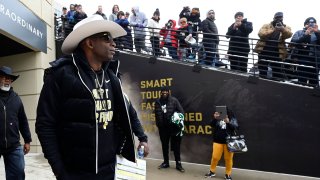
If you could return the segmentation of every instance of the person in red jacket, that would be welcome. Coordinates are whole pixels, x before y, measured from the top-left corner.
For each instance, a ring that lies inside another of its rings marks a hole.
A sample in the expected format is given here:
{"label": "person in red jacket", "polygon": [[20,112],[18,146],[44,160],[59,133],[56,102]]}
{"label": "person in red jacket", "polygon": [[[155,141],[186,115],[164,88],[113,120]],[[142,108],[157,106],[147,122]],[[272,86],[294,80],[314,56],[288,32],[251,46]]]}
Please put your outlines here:
{"label": "person in red jacket", "polygon": [[160,47],[167,47],[169,52],[169,55],[174,59],[178,60],[177,49],[178,45],[177,34],[176,21],[170,19],[160,31],[160,35],[163,36],[163,40],[161,43]]}

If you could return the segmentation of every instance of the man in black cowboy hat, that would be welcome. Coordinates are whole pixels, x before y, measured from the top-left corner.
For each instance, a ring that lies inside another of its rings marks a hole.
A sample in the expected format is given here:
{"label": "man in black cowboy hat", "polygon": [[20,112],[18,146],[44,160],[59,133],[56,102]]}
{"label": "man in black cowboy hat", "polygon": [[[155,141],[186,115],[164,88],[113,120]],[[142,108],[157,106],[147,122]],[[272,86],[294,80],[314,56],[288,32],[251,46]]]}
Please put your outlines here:
{"label": "man in black cowboy hat", "polygon": [[116,154],[120,154],[130,161],[136,162],[135,145],[133,132],[138,136],[140,142],[139,146],[144,146],[144,155],[148,156],[147,138],[137,135],[137,128],[142,136],[143,130],[137,118],[134,117],[122,90],[122,86],[118,76],[119,61],[113,60],[116,45],[113,39],[122,36],[126,35],[126,31],[119,25],[112,21],[106,21],[99,15],[93,15],[77,23],[73,30],[64,41],[62,45],[62,53],[72,56],[66,56],[51,63],[52,67],[46,70],[45,74],[44,83],[40,96],[37,110],[36,127],[36,132],[40,141],[44,155],[47,159],[57,179],[78,180],[85,180],[89,179],[94,180],[113,180],[115,175]]}
{"label": "man in black cowboy hat", "polygon": [[[20,76],[13,75],[10,67],[2,66],[0,69],[0,125],[0,158],[3,157],[4,159],[6,175],[6,179],[11,180],[24,180],[25,178],[24,168],[25,164],[24,159],[24,155],[28,153],[30,149],[30,143],[32,140],[27,118],[24,109],[22,102],[20,98],[13,90],[11,86],[12,82],[16,80]],[[24,140],[24,146],[22,147],[20,143],[20,137],[19,130]]]}

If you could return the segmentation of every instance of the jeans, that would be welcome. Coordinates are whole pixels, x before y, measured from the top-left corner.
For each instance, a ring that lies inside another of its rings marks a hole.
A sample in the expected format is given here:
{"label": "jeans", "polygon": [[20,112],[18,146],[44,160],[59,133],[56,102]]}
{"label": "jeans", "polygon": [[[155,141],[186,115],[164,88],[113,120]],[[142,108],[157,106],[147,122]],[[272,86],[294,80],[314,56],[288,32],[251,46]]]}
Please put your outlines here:
{"label": "jeans", "polygon": [[161,55],[160,48],[160,42],[159,37],[153,36],[150,37],[150,43],[151,41],[153,51],[153,55],[158,57],[159,56]]}
{"label": "jeans", "polygon": [[173,59],[178,60],[177,50],[178,49],[171,44],[173,43],[167,43],[166,41],[165,46],[166,48],[167,46],[169,53],[169,57],[170,55]]}
{"label": "jeans", "polygon": [[201,64],[210,65],[212,65],[214,62],[219,60],[219,56],[217,48],[217,44],[210,42],[203,42],[204,50],[205,48],[206,57],[204,61],[200,61]]}
{"label": "jeans", "polygon": [[25,178],[25,174],[24,169],[25,167],[24,154],[22,146],[18,146],[17,148],[10,152],[7,152],[0,155],[0,157],[3,156],[5,167],[6,176],[6,180],[24,180]]}
{"label": "jeans", "polygon": [[140,37],[135,37],[134,40],[135,48],[138,53],[141,53],[141,50],[143,50],[147,51],[147,49],[145,45],[145,36],[140,36],[142,37],[138,36]]}

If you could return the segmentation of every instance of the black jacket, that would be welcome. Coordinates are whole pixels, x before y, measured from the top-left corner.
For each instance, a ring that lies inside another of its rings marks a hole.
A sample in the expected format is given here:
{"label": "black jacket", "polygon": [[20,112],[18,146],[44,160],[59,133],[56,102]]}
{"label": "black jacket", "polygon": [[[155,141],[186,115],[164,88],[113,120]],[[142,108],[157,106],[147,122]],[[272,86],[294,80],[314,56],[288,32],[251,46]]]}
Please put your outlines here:
{"label": "black jacket", "polygon": [[219,44],[219,40],[218,31],[216,24],[215,24],[213,19],[207,18],[206,19],[202,21],[203,40],[204,43],[211,44]]}
{"label": "black jacket", "polygon": [[8,92],[0,92],[1,96],[5,96],[6,101],[4,102],[2,97],[0,100],[0,154],[3,153],[9,152],[13,150],[20,145],[20,136],[19,131],[21,133],[25,143],[30,143],[32,140],[27,118],[24,109],[24,107],[20,98],[11,88]]}
{"label": "black jacket", "polygon": [[174,112],[178,112],[184,114],[184,111],[178,100],[174,97],[170,96],[169,95],[168,100],[166,105],[167,113],[165,113],[162,111],[160,99],[159,99],[155,102],[155,106],[154,113],[155,111],[156,124],[158,128],[162,128],[163,127],[165,128],[170,126],[170,124],[171,118]]}
{"label": "black jacket", "polygon": [[[63,174],[67,169],[77,172],[82,172],[97,173],[99,169],[109,168],[110,163],[106,162],[98,167],[99,158],[96,149],[96,144],[98,144],[97,132],[97,128],[95,116],[96,111],[94,98],[89,88],[95,85],[90,73],[93,73],[89,66],[87,61],[82,53],[78,52],[73,54],[75,58],[62,58],[51,63],[52,67],[46,70],[45,75],[45,82],[41,92],[37,110],[36,129],[45,157],[47,158],[52,168],[53,172],[57,175]],[[125,101],[120,81],[117,76],[118,72],[119,62],[115,61],[104,66],[104,70],[109,77],[112,89],[114,102],[114,111],[112,120],[115,124],[118,142],[117,153],[134,162],[136,161],[134,140],[130,123],[127,104]],[[115,154],[109,154],[110,157],[115,157]]]}
{"label": "black jacket", "polygon": [[189,45],[185,40],[186,37],[190,34],[192,34],[192,27],[189,25],[188,25],[184,27],[180,27],[178,30],[179,47],[189,47]]}
{"label": "black jacket", "polygon": [[201,31],[202,29],[201,21],[200,17],[200,13],[196,13],[198,14],[192,15],[192,13],[188,19],[189,22],[187,22],[191,24],[188,24],[192,26],[192,32],[194,33],[193,36],[195,36],[195,32]]}
{"label": "black jacket", "polygon": [[229,135],[235,134],[232,132],[238,128],[238,123],[236,118],[235,117],[231,117],[229,123],[224,123],[224,121],[222,120],[213,119],[211,122],[211,125],[214,130],[213,135],[213,140],[215,143],[226,144],[226,137]]}
{"label": "black jacket", "polygon": [[234,24],[234,23],[228,28],[228,32],[226,34],[228,39],[230,37],[228,54],[236,54],[240,55],[244,53],[244,54],[248,54],[248,53],[250,50],[249,42],[248,38],[249,34],[253,31],[252,23],[247,21],[247,19],[243,19],[240,27],[236,29],[233,28]]}

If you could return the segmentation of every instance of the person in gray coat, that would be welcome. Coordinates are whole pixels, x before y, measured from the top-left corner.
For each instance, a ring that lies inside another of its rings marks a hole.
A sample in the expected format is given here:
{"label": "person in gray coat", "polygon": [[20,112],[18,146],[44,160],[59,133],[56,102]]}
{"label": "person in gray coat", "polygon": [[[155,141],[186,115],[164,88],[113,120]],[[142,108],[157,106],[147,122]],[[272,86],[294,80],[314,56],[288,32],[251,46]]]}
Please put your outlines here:
{"label": "person in gray coat", "polygon": [[147,27],[148,23],[148,19],[146,18],[145,13],[139,11],[139,6],[138,8],[137,6],[132,8],[132,13],[133,13],[130,17],[130,25],[133,27],[134,31],[134,40],[135,48],[138,53],[142,53],[141,52],[142,49],[148,52],[148,50],[145,45],[145,38],[146,36],[145,27]]}

